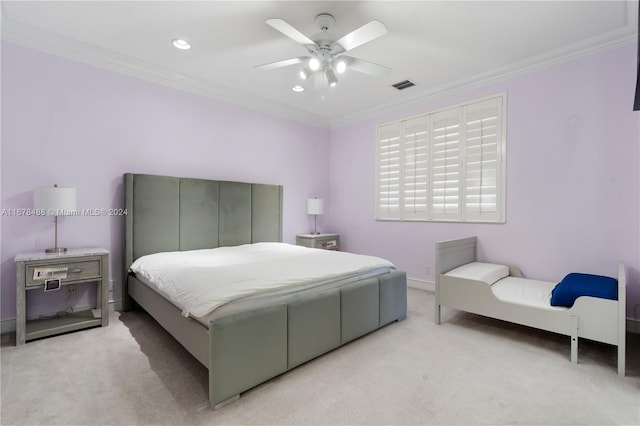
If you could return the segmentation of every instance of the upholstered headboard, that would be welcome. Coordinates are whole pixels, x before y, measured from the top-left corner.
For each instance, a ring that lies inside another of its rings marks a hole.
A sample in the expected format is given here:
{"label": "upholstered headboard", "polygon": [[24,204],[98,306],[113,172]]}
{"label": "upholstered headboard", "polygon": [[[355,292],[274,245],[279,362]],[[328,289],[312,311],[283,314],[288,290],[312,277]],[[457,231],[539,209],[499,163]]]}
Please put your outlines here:
{"label": "upholstered headboard", "polygon": [[127,278],[128,268],[134,260],[141,256],[159,252],[211,248],[269,241],[282,242],[282,214],[283,186],[235,182],[127,173],[123,175],[126,214],[125,227],[123,301],[128,299]]}

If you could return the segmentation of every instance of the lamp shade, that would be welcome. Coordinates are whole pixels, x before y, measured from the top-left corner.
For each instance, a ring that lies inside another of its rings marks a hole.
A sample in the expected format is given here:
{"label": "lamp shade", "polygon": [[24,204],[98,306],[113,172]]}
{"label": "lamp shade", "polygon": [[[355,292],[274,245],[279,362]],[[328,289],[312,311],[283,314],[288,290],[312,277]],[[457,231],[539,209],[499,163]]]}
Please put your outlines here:
{"label": "lamp shade", "polygon": [[76,188],[62,188],[54,186],[55,187],[45,187],[35,188],[33,196],[34,208],[45,210],[47,215],[54,216],[61,216],[74,214],[72,212],[76,210]]}
{"label": "lamp shade", "polygon": [[323,199],[313,198],[315,199],[308,199],[307,207],[307,211],[309,215],[322,215],[324,211],[324,203]]}

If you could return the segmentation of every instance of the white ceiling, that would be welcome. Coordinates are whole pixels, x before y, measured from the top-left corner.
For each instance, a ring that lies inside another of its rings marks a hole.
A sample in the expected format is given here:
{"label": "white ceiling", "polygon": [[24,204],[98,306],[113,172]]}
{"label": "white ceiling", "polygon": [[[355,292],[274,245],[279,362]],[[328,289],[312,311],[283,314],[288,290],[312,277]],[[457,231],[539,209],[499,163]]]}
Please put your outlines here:
{"label": "white ceiling", "polygon": [[[638,1],[626,1],[267,1],[2,1],[2,39],[105,68],[321,126],[336,126],[406,102],[550,65],[637,41]],[[352,56],[392,68],[389,76],[377,78],[351,71],[341,76],[339,85],[317,92],[310,83],[304,93],[296,94],[290,89],[301,82],[297,76],[301,65],[273,70],[254,69],[256,65],[305,55],[307,50],[265,23],[268,18],[281,18],[311,38],[318,30],[314,18],[318,13],[330,13],[337,19],[332,31],[338,38],[374,19],[382,21],[388,29],[388,34],[348,52]],[[170,43],[176,37],[188,39],[193,47],[188,51],[177,50]],[[418,86],[399,92],[390,85],[406,79],[414,80]]]}

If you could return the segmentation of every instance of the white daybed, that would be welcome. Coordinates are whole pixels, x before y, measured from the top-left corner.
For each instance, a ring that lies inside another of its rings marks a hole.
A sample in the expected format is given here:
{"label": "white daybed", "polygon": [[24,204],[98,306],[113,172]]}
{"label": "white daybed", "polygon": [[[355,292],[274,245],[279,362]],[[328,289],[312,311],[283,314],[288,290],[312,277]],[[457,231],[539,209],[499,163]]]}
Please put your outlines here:
{"label": "white daybed", "polygon": [[[618,346],[618,375],[625,376],[625,345],[626,277],[624,265],[620,263],[617,280],[617,300],[613,300],[587,296],[578,297],[571,308],[551,306],[548,301],[542,303],[539,296],[537,300],[524,300],[513,297],[515,291],[508,289],[503,280],[509,280],[517,286],[537,284],[543,287],[556,284],[525,279],[517,268],[509,267],[508,277],[491,282],[497,275],[489,271],[484,278],[476,274],[480,269],[471,267],[472,275],[457,272],[466,269],[462,266],[477,262],[476,251],[477,237],[436,242],[436,276],[435,317],[436,325],[441,323],[441,307],[443,306],[570,336],[571,340],[571,361],[577,364],[578,352],[578,337]],[[496,297],[493,286],[502,287],[502,298]],[[476,264],[482,267],[488,264]]]}

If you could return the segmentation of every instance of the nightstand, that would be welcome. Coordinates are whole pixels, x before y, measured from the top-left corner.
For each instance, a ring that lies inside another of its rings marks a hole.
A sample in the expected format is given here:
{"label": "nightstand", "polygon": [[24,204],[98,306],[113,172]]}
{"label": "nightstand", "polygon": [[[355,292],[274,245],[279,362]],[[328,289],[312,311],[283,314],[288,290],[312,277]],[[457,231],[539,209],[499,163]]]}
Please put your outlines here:
{"label": "nightstand", "polygon": [[[97,248],[87,249],[69,249],[66,253],[58,254],[46,254],[42,252],[24,253],[15,256],[16,268],[16,345],[21,345],[30,340],[91,327],[108,325],[109,253],[106,249]],[[95,309],[72,312],[62,316],[56,316],[52,318],[27,320],[26,300],[29,293],[38,291],[45,292],[45,279],[60,278],[60,289],[55,291],[66,291],[67,285],[96,282],[96,300]]]}
{"label": "nightstand", "polygon": [[296,244],[302,246],[313,248],[317,248],[331,250],[340,250],[340,238],[339,234],[298,234],[296,238]]}

